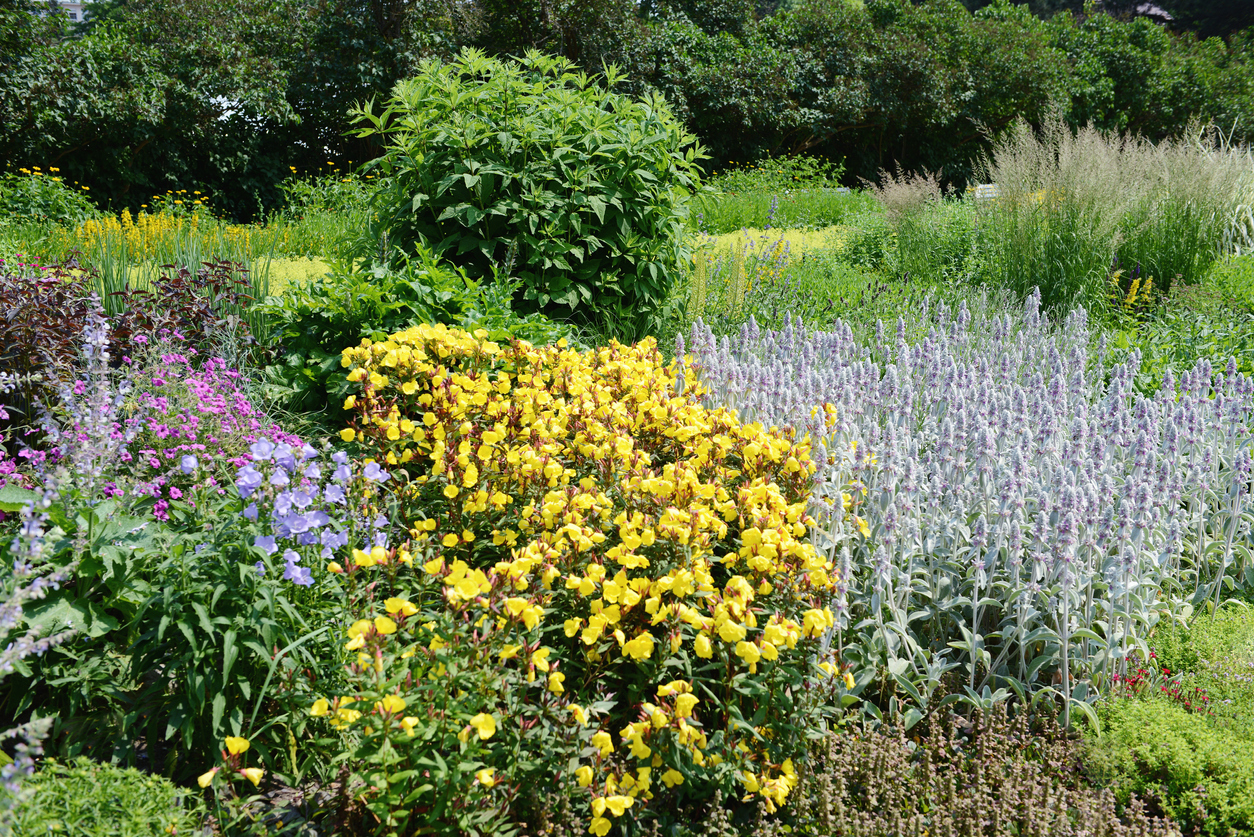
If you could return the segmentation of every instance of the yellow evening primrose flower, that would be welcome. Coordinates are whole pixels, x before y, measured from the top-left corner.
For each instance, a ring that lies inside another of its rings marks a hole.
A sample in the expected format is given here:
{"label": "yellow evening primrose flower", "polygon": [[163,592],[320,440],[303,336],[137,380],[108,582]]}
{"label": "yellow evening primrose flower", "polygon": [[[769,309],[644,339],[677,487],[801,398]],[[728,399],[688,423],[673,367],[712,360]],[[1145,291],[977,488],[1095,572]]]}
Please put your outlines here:
{"label": "yellow evening primrose flower", "polygon": [[676,717],[681,718],[691,717],[693,711],[699,699],[691,693],[677,695],[675,702],[675,713]]}
{"label": "yellow evening primrose flower", "polygon": [[347,443],[354,441],[355,435],[355,431],[351,428],[346,428],[341,431],[339,435],[342,441]]}
{"label": "yellow evening primrose flower", "polygon": [[376,705],[385,712],[395,715],[403,711],[407,704],[404,698],[394,694],[390,694],[385,697]]}
{"label": "yellow evening primrose flower", "polygon": [[206,788],[210,785],[219,769],[218,767],[215,767],[200,775],[197,780],[199,787]]}
{"label": "yellow evening primrose flower", "polygon": [[613,816],[618,817],[622,816],[626,809],[631,807],[634,801],[630,796],[619,795],[605,797],[605,806]]}
{"label": "yellow evening primrose flower", "polygon": [[478,733],[480,740],[488,740],[493,736],[496,730],[496,722],[492,715],[485,713],[479,713],[471,719],[470,724]]}
{"label": "yellow evening primrose flower", "polygon": [[238,755],[247,751],[250,747],[250,743],[247,739],[236,736],[230,736],[225,739],[225,745],[228,751],[232,755]]}
{"label": "yellow evening primrose flower", "polygon": [[398,615],[404,617],[413,616],[418,612],[416,607],[410,601],[396,597],[385,600],[384,605],[385,609],[389,614]]}
{"label": "yellow evening primrose flower", "polygon": [[493,787],[497,781],[495,777],[493,768],[483,768],[475,773],[477,780],[483,785],[488,788]]}
{"label": "yellow evening primrose flower", "polygon": [[548,684],[548,689],[555,694],[560,694],[564,692],[564,685],[565,675],[559,672],[555,672],[549,675]]}
{"label": "yellow evening primrose flower", "polygon": [[843,673],[843,681],[847,691],[852,691],[855,687],[855,681],[851,672],[847,671]]}
{"label": "yellow evening primrose flower", "polygon": [[586,726],[588,722],[588,717],[586,711],[580,706],[576,704],[571,704],[570,709],[575,720],[582,726]]}
{"label": "yellow evening primrose flower", "polygon": [[712,644],[710,639],[706,634],[702,633],[697,636],[694,642],[694,650],[699,657],[709,659],[712,655]]}
{"label": "yellow evening primrose flower", "polygon": [[685,776],[673,768],[671,768],[662,774],[661,778],[663,783],[669,788],[682,784]]}
{"label": "yellow evening primrose flower", "polygon": [[394,634],[397,630],[397,624],[390,618],[383,616],[376,616],[373,621],[374,627],[379,634],[384,636]]}
{"label": "yellow evening primrose flower", "polygon": [[329,702],[324,698],[320,698],[315,700],[309,711],[310,715],[314,717],[318,717],[325,716],[329,710]]}
{"label": "yellow evening primrose flower", "polygon": [[602,756],[609,756],[614,750],[612,738],[608,732],[603,731],[599,731],[591,738],[591,746],[598,750]]}
{"label": "yellow evening primrose flower", "polygon": [[624,655],[629,656],[638,661],[643,661],[649,659],[652,655],[655,643],[651,634],[647,632],[642,632],[633,639],[627,642],[623,646]]}
{"label": "yellow evening primrose flower", "polygon": [[593,771],[590,766],[584,765],[575,770],[575,777],[580,787],[588,787],[591,783],[593,776]]}
{"label": "yellow evening primrose flower", "polygon": [[611,829],[612,825],[610,820],[601,816],[597,816],[590,822],[589,831],[596,837],[605,837]]}
{"label": "yellow evening primrose flower", "polygon": [[265,770],[255,767],[242,769],[241,772],[243,776],[255,786],[259,786],[261,780],[265,774]]}
{"label": "yellow evening primrose flower", "polygon": [[420,721],[419,717],[407,716],[401,719],[400,726],[411,738],[414,734],[414,729]]}

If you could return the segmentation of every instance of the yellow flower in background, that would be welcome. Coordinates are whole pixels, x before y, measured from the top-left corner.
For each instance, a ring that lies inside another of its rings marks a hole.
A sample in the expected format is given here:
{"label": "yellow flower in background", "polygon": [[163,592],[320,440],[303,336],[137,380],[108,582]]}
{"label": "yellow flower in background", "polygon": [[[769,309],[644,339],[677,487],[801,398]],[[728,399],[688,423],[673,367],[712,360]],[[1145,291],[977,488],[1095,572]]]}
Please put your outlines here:
{"label": "yellow flower in background", "polygon": [[588,787],[591,783],[593,776],[593,771],[590,766],[584,765],[578,768],[575,772],[575,778],[580,787]]}
{"label": "yellow flower in background", "polygon": [[261,780],[265,774],[265,770],[257,767],[250,768],[246,768],[240,771],[243,776],[255,786],[259,786]]}
{"label": "yellow flower in background", "polygon": [[318,717],[325,716],[329,710],[329,702],[324,698],[320,698],[315,700],[309,711],[310,715],[314,717]]}
{"label": "yellow flower in background", "polygon": [[225,739],[225,745],[228,751],[232,755],[238,755],[248,751],[250,747],[250,743],[247,739],[235,736],[230,736]]}
{"label": "yellow flower in background", "polygon": [[493,768],[484,768],[475,773],[476,779],[483,785],[488,788],[493,787],[496,783],[495,773]]}
{"label": "yellow flower in background", "polygon": [[478,733],[480,740],[488,740],[493,736],[496,730],[496,722],[492,715],[485,713],[479,713],[471,719],[470,724]]}

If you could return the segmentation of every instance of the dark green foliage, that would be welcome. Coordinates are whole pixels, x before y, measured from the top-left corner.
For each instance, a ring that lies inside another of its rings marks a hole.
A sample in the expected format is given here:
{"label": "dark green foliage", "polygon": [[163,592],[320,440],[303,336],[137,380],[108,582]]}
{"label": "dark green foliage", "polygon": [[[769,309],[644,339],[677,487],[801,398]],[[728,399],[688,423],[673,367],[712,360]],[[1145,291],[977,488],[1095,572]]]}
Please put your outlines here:
{"label": "dark green foliage", "polygon": [[199,514],[184,503],[173,503],[170,524],[163,524],[138,510],[108,500],[92,508],[68,501],[49,510],[58,528],[51,533],[54,566],[68,560],[76,538],[86,547],[73,582],[27,609],[26,617],[34,627],[72,623],[79,632],[75,640],[24,662],[3,683],[0,699],[6,718],[57,717],[46,749],[67,757],[83,755],[146,767],[185,782],[216,762],[224,735],[252,734],[254,746],[293,770],[284,735],[260,736],[252,723],[281,721],[270,701],[298,669],[318,674],[336,669],[336,650],[323,630],[300,646],[288,648],[294,640],[318,629],[305,623],[293,599],[317,596],[317,589],[296,588],[280,579],[282,564],[260,576],[252,567],[260,552],[247,546],[262,530],[239,517],[240,499],[221,501],[201,493]]}
{"label": "dark green foliage", "polygon": [[700,151],[657,94],[638,101],[611,91],[618,75],[607,69],[606,88],[565,61],[532,53],[517,62],[500,62],[468,49],[454,63],[425,62],[415,76],[399,84],[381,114],[366,106],[358,115],[359,135],[388,143],[375,168],[383,182],[373,204],[378,219],[372,233],[385,257],[393,247],[407,253],[420,244],[480,280],[502,267],[520,280],[522,288],[516,305],[634,339],[661,323],[671,286],[690,253],[686,237],[687,195],[698,184]]}
{"label": "dark green foliage", "polygon": [[29,801],[17,810],[12,826],[16,835],[56,834],[65,837],[164,837],[168,835],[192,835],[200,826],[204,808],[196,797],[159,776],[80,758],[64,763],[46,761],[35,775],[26,780],[26,789],[34,792]]}
{"label": "dark green foliage", "polygon": [[1078,771],[1081,748],[1052,722],[1031,723],[1022,715],[1011,720],[1002,706],[969,722],[959,717],[931,717],[926,735],[909,737],[900,727],[879,732],[831,734],[813,747],[811,757],[799,771],[800,782],[784,815],[798,833],[895,837],[913,834],[990,835],[1123,835],[1180,834],[1173,824],[1147,815],[1139,803],[1128,804],[1117,814],[1109,792],[1086,785]]}
{"label": "dark green foliage", "polygon": [[342,349],[358,345],[364,337],[379,341],[394,332],[423,323],[446,323],[470,330],[485,329],[492,340],[507,342],[516,337],[539,345],[554,342],[568,332],[540,315],[519,316],[510,309],[511,293],[517,290],[517,281],[477,283],[434,258],[427,249],[419,247],[415,255],[396,264],[364,266],[336,264],[330,273],[289,289],[281,298],[271,298],[264,307],[278,341],[276,362],[264,371],[267,396],[287,409],[326,413],[328,423],[344,416],[339,406],[350,389],[340,365]]}

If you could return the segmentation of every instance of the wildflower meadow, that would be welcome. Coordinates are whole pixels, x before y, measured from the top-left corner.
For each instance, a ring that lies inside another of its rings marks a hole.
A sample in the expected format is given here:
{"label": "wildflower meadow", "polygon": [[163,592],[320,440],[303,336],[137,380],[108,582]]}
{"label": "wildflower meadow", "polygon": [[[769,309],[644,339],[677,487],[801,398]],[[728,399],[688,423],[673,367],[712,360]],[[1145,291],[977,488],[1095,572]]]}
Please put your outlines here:
{"label": "wildflower meadow", "polygon": [[[952,188],[930,173],[881,172],[877,182],[845,183],[841,164],[798,155],[712,168],[666,99],[539,52],[506,61],[469,49],[448,61],[424,59],[386,101],[358,103],[349,123],[381,150],[363,165],[289,174],[285,209],[246,225],[215,214],[211,196],[173,190],[136,213],[100,210],[67,184],[31,170],[0,180],[0,582],[0,833],[111,835],[673,835],[1254,835],[1254,615],[1254,268],[1245,223],[1254,198],[1254,156],[1208,127],[1158,144],[1050,121],[1008,127],[975,168],[992,182]],[[22,216],[4,209],[20,185]]]}

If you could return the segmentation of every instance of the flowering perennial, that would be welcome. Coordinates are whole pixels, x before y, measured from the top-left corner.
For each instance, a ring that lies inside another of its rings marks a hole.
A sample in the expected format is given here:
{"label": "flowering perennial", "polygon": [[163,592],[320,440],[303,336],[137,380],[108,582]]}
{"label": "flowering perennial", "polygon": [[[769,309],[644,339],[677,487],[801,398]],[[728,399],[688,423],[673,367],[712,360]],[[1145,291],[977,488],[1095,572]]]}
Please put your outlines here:
{"label": "flowering perennial", "polygon": [[[422,326],[343,351],[343,364],[362,391],[344,404],[360,416],[342,438],[372,443],[399,478],[393,488],[410,514],[412,547],[424,552],[422,571],[441,583],[446,608],[484,627],[510,631],[521,640],[501,651],[500,661],[545,676],[549,692],[571,692],[582,702],[612,694],[619,699],[576,776],[592,792],[592,833],[608,834],[613,818],[653,797],[657,786],[737,779],[749,796],[761,795],[773,809],[796,783],[788,757],[802,751],[801,740],[784,734],[801,711],[805,684],[830,679],[816,666],[820,640],[834,624],[830,602],[838,579],[832,561],[809,543],[806,505],[814,471],[808,443],[699,405],[696,383],[677,380],[674,369],[663,366],[653,341],[580,353],[560,345],[539,349],[521,341],[507,348],[443,326]],[[760,710],[765,717],[755,729],[744,721]]]}
{"label": "flowering perennial", "polygon": [[814,435],[818,477],[815,508],[822,519],[854,506],[867,525],[861,533],[819,532],[820,545],[849,563],[850,600],[835,603],[839,623],[852,616],[873,627],[861,643],[868,667],[884,663],[906,686],[932,688],[946,668],[963,667],[969,689],[1055,690],[1071,704],[1103,687],[1114,673],[1126,674],[1126,658],[1134,647],[1145,657],[1145,635],[1165,612],[1184,613],[1249,578],[1250,518],[1242,510],[1250,488],[1254,384],[1229,365],[1222,373],[1203,360],[1176,383],[1169,373],[1157,397],[1141,397],[1133,387],[1140,356],[1135,352],[1107,372],[1105,340],[1094,339],[1082,309],[1056,329],[1041,312],[1035,295],[1018,314],[985,302],[924,312],[931,331],[911,342],[901,322],[895,339],[881,330],[873,345],[860,345],[847,327],[807,335],[798,321],[779,332],[760,332],[751,321],[736,339],[718,338],[699,323],[678,349],[686,368],[707,386],[707,404],[733,407],[742,417]]}

